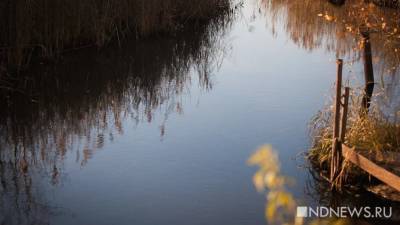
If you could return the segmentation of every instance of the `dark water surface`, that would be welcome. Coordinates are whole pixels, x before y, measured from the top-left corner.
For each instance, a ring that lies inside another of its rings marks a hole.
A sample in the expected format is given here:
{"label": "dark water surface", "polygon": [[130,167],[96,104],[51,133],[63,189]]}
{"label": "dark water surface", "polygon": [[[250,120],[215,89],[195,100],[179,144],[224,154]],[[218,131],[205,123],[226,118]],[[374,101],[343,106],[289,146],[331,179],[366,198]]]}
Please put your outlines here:
{"label": "dark water surface", "polygon": [[[297,184],[292,191],[300,201],[309,204],[317,204],[319,196],[311,198],[308,193],[310,178],[300,154],[309,148],[308,124],[312,116],[323,107],[330,93],[335,77],[335,52],[327,51],[324,47],[306,50],[294,43],[279,21],[272,34],[268,16],[259,14],[253,4],[247,3],[235,19],[225,24],[189,30],[170,38],[154,38],[138,43],[127,43],[121,49],[112,47],[102,50],[88,49],[66,55],[62,63],[51,67],[37,66],[30,100],[20,95],[8,101],[23,102],[23,111],[18,104],[10,103],[7,111],[1,112],[1,162],[0,169],[1,189],[0,222],[7,224],[141,224],[199,224],[221,225],[265,224],[265,197],[257,192],[252,183],[252,177],[256,169],[246,165],[246,160],[257,147],[266,143],[272,144],[279,152],[283,173],[296,178]],[[351,67],[351,75],[363,71],[357,63]]]}

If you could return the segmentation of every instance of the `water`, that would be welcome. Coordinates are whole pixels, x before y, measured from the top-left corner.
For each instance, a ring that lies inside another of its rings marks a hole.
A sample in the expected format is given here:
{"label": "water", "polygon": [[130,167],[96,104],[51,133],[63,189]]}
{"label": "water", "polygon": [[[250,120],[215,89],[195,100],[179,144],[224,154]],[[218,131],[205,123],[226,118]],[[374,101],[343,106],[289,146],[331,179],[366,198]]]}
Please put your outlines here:
{"label": "water", "polygon": [[[176,224],[265,224],[265,197],[256,191],[251,180],[256,169],[246,165],[246,160],[258,146],[268,143],[278,150],[282,166],[282,173],[295,178],[297,183],[291,190],[299,201],[308,204],[318,204],[318,198],[309,194],[310,177],[301,154],[309,148],[308,124],[312,116],[324,106],[334,84],[336,54],[321,47],[310,51],[299,47],[288,35],[281,22],[274,35],[268,26],[269,18],[257,13],[253,16],[255,6],[247,2],[241,12],[218,33],[210,28],[203,28],[193,35],[193,30],[185,31],[173,38],[155,38],[137,43],[126,43],[122,50],[113,46],[100,52],[94,49],[88,49],[66,56],[62,64],[54,67],[37,66],[34,75],[36,83],[29,100],[22,96],[11,96],[12,100],[26,103],[22,106],[10,104],[9,111],[1,113],[2,155],[2,197],[0,219],[18,224],[30,223],[39,224]],[[354,74],[361,69],[357,63],[350,69]]]}

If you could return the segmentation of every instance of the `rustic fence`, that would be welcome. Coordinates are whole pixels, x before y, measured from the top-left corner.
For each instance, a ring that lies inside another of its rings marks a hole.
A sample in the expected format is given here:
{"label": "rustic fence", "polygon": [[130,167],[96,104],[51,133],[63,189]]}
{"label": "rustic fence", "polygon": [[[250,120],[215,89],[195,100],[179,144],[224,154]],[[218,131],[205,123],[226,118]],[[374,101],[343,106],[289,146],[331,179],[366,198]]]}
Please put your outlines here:
{"label": "rustic fence", "polygon": [[[373,161],[372,157],[368,157],[359,153],[360,151],[354,148],[352,148],[344,144],[346,135],[347,117],[350,91],[350,87],[345,87],[343,95],[342,92],[342,79],[343,61],[338,58],[337,66],[336,94],[334,108],[333,134],[331,155],[330,176],[330,181],[333,188],[339,188],[342,184],[342,177],[340,174],[342,167],[343,161],[347,160],[389,186],[400,192],[400,177],[382,166],[379,165]],[[399,157],[394,157],[399,159]]]}

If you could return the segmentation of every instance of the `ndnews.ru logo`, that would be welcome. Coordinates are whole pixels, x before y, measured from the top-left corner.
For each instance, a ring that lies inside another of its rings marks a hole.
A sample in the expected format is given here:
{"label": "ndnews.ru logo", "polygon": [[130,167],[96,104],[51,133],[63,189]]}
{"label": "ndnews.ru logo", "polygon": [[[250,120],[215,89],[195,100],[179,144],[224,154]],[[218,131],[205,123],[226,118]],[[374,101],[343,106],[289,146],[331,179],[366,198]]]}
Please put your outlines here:
{"label": "ndnews.ru logo", "polygon": [[344,218],[392,218],[392,207],[368,207],[370,206],[362,207],[349,207],[345,206],[341,207],[328,207],[320,206],[316,207],[298,206],[297,211],[296,217],[312,217],[327,218],[331,217]]}

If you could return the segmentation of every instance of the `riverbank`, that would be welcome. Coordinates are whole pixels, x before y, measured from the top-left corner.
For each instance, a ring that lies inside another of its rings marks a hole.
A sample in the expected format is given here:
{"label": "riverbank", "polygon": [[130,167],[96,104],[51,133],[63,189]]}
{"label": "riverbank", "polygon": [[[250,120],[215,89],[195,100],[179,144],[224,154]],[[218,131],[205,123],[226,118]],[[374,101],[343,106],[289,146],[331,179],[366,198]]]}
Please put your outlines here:
{"label": "riverbank", "polygon": [[[395,175],[399,175],[398,158],[400,147],[400,125],[396,117],[399,112],[395,110],[394,112],[385,112],[379,104],[375,101],[367,110],[363,101],[364,96],[357,95],[353,90],[347,115],[347,125],[344,131],[345,133],[340,141],[343,146],[349,146],[351,150],[367,158],[377,165],[388,170]],[[334,116],[331,105],[323,109],[313,119],[311,123],[311,128],[312,144],[307,156],[313,169],[317,171],[320,176],[332,182],[332,187],[351,189],[365,189],[369,190],[382,185],[381,181],[372,177],[369,173],[347,160],[343,159],[343,162],[339,164],[337,175],[340,178],[331,179],[332,171],[333,146],[334,122]],[[392,200],[399,199],[398,193],[387,198]],[[339,147],[339,151],[343,152],[345,147]],[[340,158],[347,158],[341,154]],[[385,194],[378,194],[384,196]]]}
{"label": "riverbank", "polygon": [[[380,7],[371,1],[346,0],[336,2],[343,2],[340,6],[331,4],[332,1],[322,0],[312,1],[264,0],[260,6],[271,19],[272,32],[283,25],[285,31],[296,45],[311,52],[317,49],[322,49],[335,55],[335,58],[344,58],[344,82],[353,88],[352,98],[350,102],[349,129],[347,138],[345,143],[353,147],[379,152],[384,151],[397,151],[399,146],[399,124],[395,119],[398,115],[398,96],[397,86],[400,61],[399,10],[387,7]],[[309,156],[312,166],[320,172],[327,172],[329,178],[329,168],[332,146],[333,121],[332,114],[332,105],[328,105],[311,121],[312,130],[311,134],[312,144]],[[360,116],[360,107],[370,100],[375,90],[370,111],[366,116]],[[360,180],[363,175],[356,171],[356,182]],[[359,71],[357,67],[362,63],[364,68]],[[364,174],[366,178],[366,182],[370,182],[368,174]],[[363,100],[363,94],[372,95]]]}

